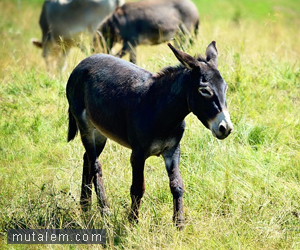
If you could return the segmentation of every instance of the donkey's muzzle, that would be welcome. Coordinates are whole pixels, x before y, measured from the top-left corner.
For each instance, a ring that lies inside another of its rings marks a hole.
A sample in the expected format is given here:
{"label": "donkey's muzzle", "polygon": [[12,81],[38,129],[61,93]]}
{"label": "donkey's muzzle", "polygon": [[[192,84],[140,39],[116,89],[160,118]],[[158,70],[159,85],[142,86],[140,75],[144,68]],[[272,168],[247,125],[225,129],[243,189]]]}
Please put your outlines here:
{"label": "donkey's muzzle", "polygon": [[232,132],[233,128],[232,122],[231,122],[229,114],[227,110],[223,110],[225,111],[220,112],[214,119],[209,122],[209,127],[215,137],[221,140],[224,139]]}

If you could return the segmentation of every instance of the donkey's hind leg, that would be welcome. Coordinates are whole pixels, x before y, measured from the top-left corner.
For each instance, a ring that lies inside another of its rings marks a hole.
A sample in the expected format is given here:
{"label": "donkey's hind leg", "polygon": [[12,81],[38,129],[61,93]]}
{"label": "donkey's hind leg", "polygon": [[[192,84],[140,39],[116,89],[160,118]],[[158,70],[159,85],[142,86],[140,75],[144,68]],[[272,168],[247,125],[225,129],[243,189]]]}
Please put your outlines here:
{"label": "donkey's hind leg", "polygon": [[[102,174],[102,167],[98,159],[97,158],[94,167],[93,180],[98,201],[98,205],[100,206],[101,213],[104,214],[108,214],[109,212],[109,203],[106,197],[103,183]],[[105,137],[96,130],[94,130],[94,135],[96,147],[97,155],[97,157],[99,157],[103,150],[106,143],[107,138]]]}
{"label": "donkey's hind leg", "polygon": [[83,159],[84,163],[83,164],[83,169],[82,180],[81,193],[80,204],[82,208],[82,210],[86,212],[88,210],[91,208],[91,204],[92,188],[92,177],[89,165],[88,156],[87,158],[87,153],[85,153]]}
{"label": "donkey's hind leg", "polygon": [[109,205],[106,198],[102,180],[102,169],[100,164],[98,158],[104,148],[107,138],[98,132],[88,120],[84,111],[81,116],[77,119],[77,123],[80,130],[81,139],[86,151],[84,155],[84,160],[82,182],[81,195],[81,199],[80,203],[83,210],[85,211],[89,209],[91,204],[91,195],[92,181],[94,184],[96,193],[100,207],[102,213],[106,211]]}

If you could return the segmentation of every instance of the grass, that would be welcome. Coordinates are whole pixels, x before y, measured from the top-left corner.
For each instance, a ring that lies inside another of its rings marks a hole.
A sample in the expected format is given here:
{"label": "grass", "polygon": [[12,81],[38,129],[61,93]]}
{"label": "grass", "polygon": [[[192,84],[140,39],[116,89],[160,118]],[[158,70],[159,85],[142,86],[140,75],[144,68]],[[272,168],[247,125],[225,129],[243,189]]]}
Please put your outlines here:
{"label": "grass", "polygon": [[[23,249],[26,245],[6,245],[6,230],[12,228],[106,228],[109,234],[108,249],[300,249],[300,130],[299,115],[300,93],[299,1],[288,0],[264,1],[196,1],[201,17],[200,35],[194,46],[188,50],[192,54],[203,53],[210,40],[216,40],[219,53],[219,69],[229,86],[227,100],[234,127],[234,133],[224,141],[217,141],[192,114],[186,118],[187,128],[182,142],[181,171],[185,186],[184,202],[186,229],[178,233],[172,224],[172,197],[169,190],[168,179],[161,158],[153,157],[146,162],[146,192],[142,203],[140,224],[134,228],[126,221],[130,204],[129,189],[131,182],[130,151],[110,141],[101,156],[104,169],[104,183],[111,206],[112,216],[102,219],[95,204],[89,214],[81,214],[79,207],[83,148],[78,137],[71,143],[66,143],[67,129],[67,102],[65,96],[65,85],[69,75],[76,64],[86,56],[74,48],[68,60],[69,66],[64,74],[51,75],[47,72],[40,52],[30,44],[31,37],[41,37],[38,23],[41,1],[0,1],[0,32],[1,36],[0,71],[0,108],[0,249]],[[165,66],[177,64],[176,60],[166,44],[150,47],[142,46],[138,48],[138,61],[141,66],[154,72]],[[53,249],[102,248],[102,246],[50,245],[30,245],[30,249]]]}

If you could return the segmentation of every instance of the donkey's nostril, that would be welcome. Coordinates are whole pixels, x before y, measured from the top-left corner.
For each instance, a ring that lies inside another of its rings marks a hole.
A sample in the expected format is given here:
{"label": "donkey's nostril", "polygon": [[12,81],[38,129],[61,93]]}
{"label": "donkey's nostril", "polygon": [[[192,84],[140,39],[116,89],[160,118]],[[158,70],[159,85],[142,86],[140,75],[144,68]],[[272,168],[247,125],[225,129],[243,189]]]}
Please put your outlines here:
{"label": "donkey's nostril", "polygon": [[219,125],[219,130],[222,134],[226,131],[226,127],[222,124]]}

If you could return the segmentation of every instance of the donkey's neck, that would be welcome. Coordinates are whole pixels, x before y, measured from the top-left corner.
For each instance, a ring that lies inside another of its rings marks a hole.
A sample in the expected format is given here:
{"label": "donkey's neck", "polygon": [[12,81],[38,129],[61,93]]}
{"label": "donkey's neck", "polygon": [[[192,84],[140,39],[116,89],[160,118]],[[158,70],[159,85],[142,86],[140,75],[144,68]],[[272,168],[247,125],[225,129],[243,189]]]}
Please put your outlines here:
{"label": "donkey's neck", "polygon": [[188,107],[186,90],[189,84],[189,79],[190,75],[185,68],[181,67],[176,68],[169,68],[165,69],[162,73],[159,73],[153,76],[153,83],[148,93],[150,98],[152,96],[156,96],[154,105],[153,109],[156,114],[157,119],[160,121],[164,121],[165,127],[164,129],[168,131],[174,129],[184,121],[184,119],[190,112]]}

